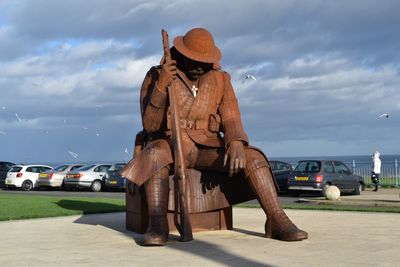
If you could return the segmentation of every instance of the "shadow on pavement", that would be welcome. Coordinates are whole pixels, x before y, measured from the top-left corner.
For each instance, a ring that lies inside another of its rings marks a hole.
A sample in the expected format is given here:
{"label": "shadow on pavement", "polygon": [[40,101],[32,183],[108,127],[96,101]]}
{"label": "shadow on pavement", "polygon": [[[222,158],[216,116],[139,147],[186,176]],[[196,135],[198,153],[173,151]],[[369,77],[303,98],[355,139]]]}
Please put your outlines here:
{"label": "shadow on pavement", "polygon": [[[195,256],[202,257],[224,265],[237,267],[242,266],[261,266],[272,267],[272,265],[265,264],[257,261],[257,259],[252,259],[246,258],[239,254],[235,254],[222,248],[219,246],[212,243],[199,240],[195,237],[193,241],[187,242],[179,242],[179,235],[173,233],[169,235],[169,240],[166,246],[168,248],[181,251],[183,253],[193,254]],[[84,215],[73,222],[75,223],[95,226],[100,225],[118,232],[132,238],[136,244],[142,246],[144,235],[136,233],[126,230],[125,223],[125,212],[119,212],[117,213]],[[59,204],[64,207],[68,207],[72,209],[77,209],[82,205],[81,201],[68,201],[66,200]],[[250,231],[235,228],[234,231],[253,235],[262,236],[262,234]],[[150,254],[157,250],[161,252],[160,247],[148,247]],[[96,204],[101,205],[104,203],[89,203],[94,205]]]}
{"label": "shadow on pavement", "polygon": [[[255,259],[246,258],[241,255],[235,254],[220,247],[220,246],[207,242],[200,240],[193,239],[195,240],[188,242],[180,242],[178,241],[167,244],[168,247],[174,249],[179,250],[185,253],[189,253],[195,256],[199,256],[227,266],[239,267],[246,266],[258,266],[273,267],[273,265],[264,264],[260,262]],[[180,238],[176,236],[176,239]]]}
{"label": "shadow on pavement", "polygon": [[256,236],[265,238],[263,237],[265,237],[264,233],[257,232],[244,229],[237,228],[233,228],[232,231],[248,235]]}

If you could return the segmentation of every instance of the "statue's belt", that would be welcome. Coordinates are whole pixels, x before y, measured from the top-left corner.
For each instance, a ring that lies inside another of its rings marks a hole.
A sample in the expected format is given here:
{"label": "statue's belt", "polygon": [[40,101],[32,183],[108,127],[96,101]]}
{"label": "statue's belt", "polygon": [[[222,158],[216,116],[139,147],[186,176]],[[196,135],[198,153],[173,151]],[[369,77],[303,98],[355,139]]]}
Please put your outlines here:
{"label": "statue's belt", "polygon": [[199,120],[194,120],[182,119],[180,120],[181,124],[181,128],[185,129],[198,130],[207,130],[213,132],[218,132],[220,127],[220,123],[212,118],[215,118],[210,116],[210,118],[209,119]]}

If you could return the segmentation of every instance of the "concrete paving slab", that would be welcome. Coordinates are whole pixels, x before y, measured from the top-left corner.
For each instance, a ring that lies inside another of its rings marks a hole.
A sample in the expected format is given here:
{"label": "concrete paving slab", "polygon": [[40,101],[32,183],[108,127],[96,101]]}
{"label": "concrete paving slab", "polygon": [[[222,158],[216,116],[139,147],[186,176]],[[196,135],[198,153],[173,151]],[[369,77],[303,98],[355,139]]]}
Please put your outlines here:
{"label": "concrete paving slab", "polygon": [[179,242],[176,232],[170,234],[170,241],[166,247],[144,247],[140,246],[143,236],[125,230],[125,213],[118,213],[26,220],[7,222],[0,222],[0,266],[175,266],[378,266],[396,266],[400,260],[400,214],[394,214],[320,211],[286,210],[287,214],[301,228],[309,232],[309,239],[301,242],[285,242],[263,238],[264,215],[262,209],[234,208],[234,231],[224,231],[200,232],[194,234],[195,241],[185,243]]}

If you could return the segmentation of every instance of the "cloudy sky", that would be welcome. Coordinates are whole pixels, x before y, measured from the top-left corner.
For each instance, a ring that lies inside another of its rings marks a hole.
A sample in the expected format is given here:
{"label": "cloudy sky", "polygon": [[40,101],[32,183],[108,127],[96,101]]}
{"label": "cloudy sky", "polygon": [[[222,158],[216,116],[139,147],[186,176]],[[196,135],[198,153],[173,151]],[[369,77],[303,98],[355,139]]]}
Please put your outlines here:
{"label": "cloudy sky", "polygon": [[[321,0],[297,1],[250,1],[197,1],[183,0],[171,1],[101,0],[0,0],[0,160],[19,162],[47,162],[128,160],[134,141],[135,133],[141,129],[138,98],[140,85],[147,70],[159,62],[162,50],[160,29],[167,29],[171,38],[184,34],[193,27],[203,27],[210,30],[223,54],[221,65],[231,76],[240,104],[244,124],[252,144],[261,148],[271,157],[349,155],[369,155],[376,148],[384,154],[399,154],[400,142],[400,27],[400,2],[395,0],[325,1]],[[243,77],[248,74],[254,75],[258,80],[243,82]],[[389,113],[389,118],[378,118],[383,113]],[[68,151],[80,156],[76,160]]]}

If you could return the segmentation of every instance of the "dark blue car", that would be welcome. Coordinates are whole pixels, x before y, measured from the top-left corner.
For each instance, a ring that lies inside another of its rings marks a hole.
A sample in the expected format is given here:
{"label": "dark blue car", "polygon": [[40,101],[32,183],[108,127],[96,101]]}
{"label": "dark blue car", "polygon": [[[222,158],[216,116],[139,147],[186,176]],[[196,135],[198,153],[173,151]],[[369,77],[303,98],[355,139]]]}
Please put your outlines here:
{"label": "dark blue car", "polygon": [[271,167],[274,176],[279,188],[279,192],[286,192],[287,190],[287,182],[290,175],[293,169],[291,164],[287,163],[287,162],[271,160],[269,163]]}
{"label": "dark blue car", "polygon": [[7,174],[7,173],[15,164],[10,162],[0,161],[0,188],[1,188],[5,186],[5,181]]}
{"label": "dark blue car", "polygon": [[103,178],[103,183],[105,188],[114,189],[125,189],[126,183],[126,179],[119,174],[119,170],[126,166],[126,163],[118,163],[111,166]]}

